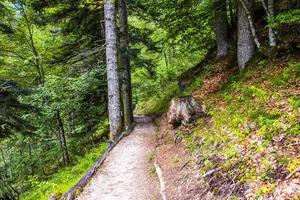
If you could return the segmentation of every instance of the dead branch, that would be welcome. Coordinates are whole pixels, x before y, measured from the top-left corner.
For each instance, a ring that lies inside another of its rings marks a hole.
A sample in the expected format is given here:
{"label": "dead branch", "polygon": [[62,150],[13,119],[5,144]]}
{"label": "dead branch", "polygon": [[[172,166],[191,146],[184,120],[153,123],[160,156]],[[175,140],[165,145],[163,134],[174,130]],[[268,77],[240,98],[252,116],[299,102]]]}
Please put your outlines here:
{"label": "dead branch", "polygon": [[218,167],[218,168],[213,169],[209,171],[205,174],[204,173],[203,178],[205,178],[209,176],[222,169],[222,167]]}
{"label": "dead branch", "polygon": [[290,179],[295,173],[300,172],[300,167],[297,168],[291,173],[286,177],[286,180]]}

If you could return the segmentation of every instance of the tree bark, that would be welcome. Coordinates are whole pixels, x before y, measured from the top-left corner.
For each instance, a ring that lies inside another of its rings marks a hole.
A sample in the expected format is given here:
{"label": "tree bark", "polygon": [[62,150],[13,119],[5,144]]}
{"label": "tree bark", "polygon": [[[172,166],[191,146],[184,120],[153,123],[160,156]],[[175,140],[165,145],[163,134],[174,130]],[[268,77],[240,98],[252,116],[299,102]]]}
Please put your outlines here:
{"label": "tree bark", "polygon": [[59,140],[62,152],[62,156],[64,164],[65,165],[67,165],[69,161],[69,155],[67,147],[66,139],[65,134],[65,132],[62,120],[60,116],[60,112],[58,110],[56,113],[56,117],[58,125],[59,131],[58,130],[59,134]]}
{"label": "tree bark", "polygon": [[[269,24],[269,43],[270,47],[275,47],[276,45],[276,38],[275,33],[271,26]],[[274,0],[268,0],[268,6],[269,16],[271,19],[271,21],[274,17]]]}
{"label": "tree bark", "polygon": [[215,20],[215,30],[217,45],[217,58],[220,58],[225,56],[228,55],[229,44],[228,43],[228,23],[226,11],[226,1],[216,1]]}
{"label": "tree bark", "polygon": [[[252,20],[251,16],[253,8],[253,4],[254,4],[253,0],[240,0],[238,3],[238,46],[237,50],[238,62],[239,67],[241,71],[244,69],[246,64],[251,58],[254,54],[255,50],[255,46],[254,42],[253,31],[253,29],[251,33],[251,27],[249,21],[251,21]],[[249,19],[250,16],[250,20]]]}
{"label": "tree bark", "polygon": [[119,0],[119,7],[120,29],[120,64],[122,67],[123,76],[121,77],[123,78],[122,85],[122,98],[123,102],[124,122],[125,128],[126,130],[131,127],[133,120],[132,99],[131,78],[131,71],[129,49],[128,23],[127,6],[126,0]]}
{"label": "tree bark", "polygon": [[116,10],[115,5],[115,0],[105,0],[104,10],[105,20],[105,27],[106,49],[106,59],[107,69],[108,91],[108,102],[109,118],[110,130],[111,140],[115,140],[122,130],[121,102],[120,97],[119,76],[118,72],[117,53],[117,40],[116,27],[115,14]]}

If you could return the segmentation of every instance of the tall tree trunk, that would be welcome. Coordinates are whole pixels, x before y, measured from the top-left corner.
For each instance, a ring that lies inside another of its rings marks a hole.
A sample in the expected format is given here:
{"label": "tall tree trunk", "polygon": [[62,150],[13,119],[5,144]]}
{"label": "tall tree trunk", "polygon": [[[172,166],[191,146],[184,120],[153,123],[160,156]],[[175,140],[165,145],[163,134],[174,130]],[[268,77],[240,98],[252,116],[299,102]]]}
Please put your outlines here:
{"label": "tall tree trunk", "polygon": [[119,0],[119,7],[120,29],[120,64],[122,67],[123,76],[121,77],[123,78],[122,85],[122,95],[123,105],[124,119],[124,123],[126,130],[130,127],[133,121],[132,99],[131,78],[131,73],[129,46],[128,26],[127,5],[125,0]]}
{"label": "tall tree trunk", "polygon": [[115,4],[115,0],[105,0],[104,10],[105,20],[105,25],[106,47],[106,59],[107,69],[108,91],[108,103],[109,117],[110,131],[111,139],[114,140],[116,139],[122,130],[121,102],[120,97],[119,76],[118,72],[117,53],[117,43],[116,24],[115,17],[116,11]]}
{"label": "tall tree trunk", "polygon": [[[272,26],[269,26],[269,43],[270,47],[275,47],[276,45],[276,38],[274,30],[270,27]],[[269,16],[271,19],[269,20],[273,20],[274,16],[274,0],[268,0],[268,6]]]}
{"label": "tall tree trunk", "polygon": [[[243,3],[240,0],[238,3],[238,49],[237,47],[238,64],[241,71],[243,70],[246,64],[251,58],[254,54],[255,52],[255,48],[254,39],[252,34],[248,16],[251,15],[252,9],[253,11],[253,4],[254,4],[253,0],[244,0]],[[247,11],[251,12],[247,16]],[[246,9],[244,8],[246,5],[247,9],[246,11]]]}
{"label": "tall tree trunk", "polygon": [[215,3],[216,10],[215,11],[215,29],[217,44],[217,58],[220,58],[226,56],[228,53],[229,46],[228,41],[228,23],[226,11],[226,1],[221,0],[223,1],[216,0]]}
{"label": "tall tree trunk", "polygon": [[300,0],[297,0],[297,2],[296,7],[299,8],[300,8]]}
{"label": "tall tree trunk", "polygon": [[66,140],[64,127],[63,124],[60,114],[60,113],[58,110],[56,113],[56,118],[59,130],[58,132],[60,145],[61,146],[63,161],[65,165],[67,165],[69,161],[69,154],[68,152]]}

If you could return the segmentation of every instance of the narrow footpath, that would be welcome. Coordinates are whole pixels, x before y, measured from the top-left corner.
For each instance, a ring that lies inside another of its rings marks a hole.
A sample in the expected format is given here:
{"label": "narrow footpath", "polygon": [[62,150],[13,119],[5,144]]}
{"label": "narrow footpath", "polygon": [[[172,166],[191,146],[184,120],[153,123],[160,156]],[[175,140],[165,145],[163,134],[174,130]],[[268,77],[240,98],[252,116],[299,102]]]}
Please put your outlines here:
{"label": "narrow footpath", "polygon": [[139,122],[136,126],[132,133],[127,137],[124,138],[110,153],[103,165],[92,179],[88,185],[84,188],[82,193],[77,198],[77,200],[160,200],[159,186],[159,182],[153,169],[153,161],[151,161],[151,156],[154,151],[154,132],[155,132],[153,123],[147,122]]}

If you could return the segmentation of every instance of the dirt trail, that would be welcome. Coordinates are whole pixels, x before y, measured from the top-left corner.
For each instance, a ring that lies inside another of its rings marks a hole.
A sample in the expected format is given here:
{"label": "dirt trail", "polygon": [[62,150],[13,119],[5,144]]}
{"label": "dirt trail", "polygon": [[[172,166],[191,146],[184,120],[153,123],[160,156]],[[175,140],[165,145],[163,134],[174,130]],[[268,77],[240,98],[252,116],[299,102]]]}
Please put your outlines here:
{"label": "dirt trail", "polygon": [[149,173],[149,169],[154,165],[149,159],[154,149],[154,140],[153,142],[154,126],[152,123],[138,123],[138,124],[130,135],[122,140],[111,152],[104,164],[90,182],[90,184],[86,186],[81,194],[76,200],[154,200],[160,200],[159,189],[159,184],[155,173]]}

